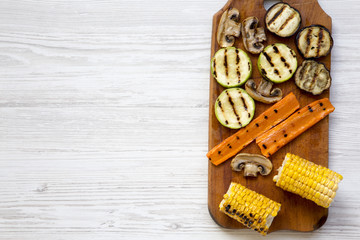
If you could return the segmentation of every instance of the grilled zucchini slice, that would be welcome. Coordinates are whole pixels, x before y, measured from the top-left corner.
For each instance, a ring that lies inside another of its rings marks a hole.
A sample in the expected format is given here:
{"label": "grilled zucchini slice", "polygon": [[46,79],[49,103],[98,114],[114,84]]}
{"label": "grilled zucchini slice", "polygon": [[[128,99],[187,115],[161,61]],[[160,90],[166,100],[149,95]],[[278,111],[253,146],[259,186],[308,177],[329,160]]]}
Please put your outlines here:
{"label": "grilled zucchini slice", "polygon": [[211,71],[214,77],[220,85],[227,88],[240,86],[246,82],[250,77],[252,73],[252,66],[251,61],[249,57],[243,50],[232,47],[224,48],[217,51],[211,61]]}
{"label": "grilled zucchini slice", "polygon": [[267,29],[277,35],[281,37],[289,37],[293,35],[299,28],[301,24],[301,16],[298,10],[297,10],[286,3],[277,3],[270,8],[267,12],[265,17],[265,21]]}
{"label": "grilled zucchini slice", "polygon": [[332,48],[333,44],[333,40],[330,33],[328,29],[321,25],[312,25],[302,29],[297,35],[296,40],[296,44],[299,51],[303,56],[305,58],[317,58],[325,56],[329,54]]}
{"label": "grilled zucchini slice", "polygon": [[225,90],[220,94],[215,103],[215,114],[219,122],[224,126],[233,129],[238,129],[243,127],[247,125],[252,119],[254,115],[255,109],[255,102],[244,89],[238,88],[231,88]]}
{"label": "grilled zucchini slice", "polygon": [[258,68],[262,76],[266,79],[271,81],[275,83],[280,83],[288,80],[292,77],[296,70],[297,66],[297,62],[296,53],[286,45],[281,43],[278,43],[267,46],[259,56],[258,61]]}
{"label": "grilled zucchini slice", "polygon": [[331,84],[331,79],[330,72],[326,68],[324,64],[317,62],[313,60],[305,60],[296,72],[295,77],[295,82],[297,86],[301,89],[311,93],[314,95],[319,95],[325,90],[329,88]]}

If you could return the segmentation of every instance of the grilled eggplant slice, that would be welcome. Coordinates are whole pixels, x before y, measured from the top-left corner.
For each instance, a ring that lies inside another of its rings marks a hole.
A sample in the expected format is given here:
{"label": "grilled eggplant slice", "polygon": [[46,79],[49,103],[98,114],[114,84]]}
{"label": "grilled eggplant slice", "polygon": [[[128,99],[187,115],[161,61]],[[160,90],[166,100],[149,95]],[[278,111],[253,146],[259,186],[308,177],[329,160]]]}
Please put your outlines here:
{"label": "grilled eggplant slice", "polygon": [[321,25],[312,25],[302,29],[297,35],[296,40],[296,44],[299,51],[303,56],[305,58],[317,58],[325,56],[329,54],[332,48],[333,44],[333,40],[330,33],[328,29]]}
{"label": "grilled eggplant slice", "polygon": [[271,81],[275,83],[280,83],[288,80],[292,77],[296,70],[297,66],[297,60],[295,52],[286,45],[281,43],[278,43],[267,46],[259,56],[258,61],[258,68],[262,76],[266,79]]}
{"label": "grilled eggplant slice", "polygon": [[293,35],[299,28],[301,24],[301,16],[298,10],[297,10],[286,3],[277,3],[270,8],[267,12],[265,17],[265,21],[267,29],[277,35],[281,37],[289,37]]}
{"label": "grilled eggplant slice", "polygon": [[249,57],[243,50],[232,47],[224,48],[217,51],[211,61],[211,71],[214,77],[220,85],[227,88],[240,86],[247,81],[250,77],[252,73],[252,66],[251,61]]}
{"label": "grilled eggplant slice", "polygon": [[326,68],[324,64],[317,62],[313,60],[305,60],[302,64],[298,69],[295,75],[295,82],[297,86],[301,89],[311,93],[314,95],[319,95],[325,90],[329,88],[331,84],[331,79],[330,72]]}
{"label": "grilled eggplant slice", "polygon": [[252,119],[254,115],[255,109],[255,102],[244,89],[238,88],[231,88],[225,90],[220,94],[215,103],[215,114],[219,122],[224,126],[233,129],[238,129],[243,127],[247,125]]}

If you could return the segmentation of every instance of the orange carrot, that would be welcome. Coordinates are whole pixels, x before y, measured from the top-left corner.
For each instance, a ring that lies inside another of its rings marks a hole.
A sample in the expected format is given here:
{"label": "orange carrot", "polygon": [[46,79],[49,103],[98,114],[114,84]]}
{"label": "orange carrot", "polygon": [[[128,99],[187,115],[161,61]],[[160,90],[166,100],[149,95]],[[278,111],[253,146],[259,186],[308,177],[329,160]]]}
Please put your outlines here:
{"label": "orange carrot", "polygon": [[306,106],[290,116],[290,117],[278,125],[263,134],[256,139],[256,142],[260,148],[263,155],[267,157],[273,154],[279,149],[291,141],[311,127],[324,118],[329,114],[335,110],[328,98],[325,98],[320,100],[312,102],[312,103]]}
{"label": "orange carrot", "polygon": [[230,158],[240,151],[253,141],[257,137],[272,127],[284,120],[299,108],[299,104],[294,94],[290,93],[280,101],[268,109],[251,122],[245,127],[241,129],[237,132],[223,141],[208,152],[206,156],[214,165],[218,165]]}

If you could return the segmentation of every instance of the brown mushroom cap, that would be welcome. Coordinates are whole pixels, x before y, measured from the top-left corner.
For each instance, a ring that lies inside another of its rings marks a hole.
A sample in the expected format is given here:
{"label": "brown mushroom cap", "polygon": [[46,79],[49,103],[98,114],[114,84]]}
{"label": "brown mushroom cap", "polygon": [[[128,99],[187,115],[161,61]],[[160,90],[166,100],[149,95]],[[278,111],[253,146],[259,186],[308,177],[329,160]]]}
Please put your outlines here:
{"label": "brown mushroom cap", "polygon": [[236,155],[232,161],[231,164],[232,170],[237,171],[242,171],[244,168],[244,175],[245,177],[250,176],[257,177],[257,175],[258,171],[261,175],[268,175],[272,170],[272,164],[270,160],[263,156],[258,154],[240,153],[241,154]]}
{"label": "brown mushroom cap", "polygon": [[245,85],[245,89],[248,94],[254,99],[257,101],[269,104],[276,102],[282,99],[282,93],[281,89],[277,88],[272,89],[273,83],[264,79],[261,80],[261,82],[257,88],[255,81],[253,79],[249,79],[246,83]]}
{"label": "brown mushroom cap", "polygon": [[250,17],[245,19],[242,23],[242,27],[241,31],[242,31],[243,42],[245,47],[248,52],[255,54],[259,54],[264,48],[264,44],[261,43],[266,40],[266,35],[263,27],[257,27],[259,22],[259,20],[255,17]]}
{"label": "brown mushroom cap", "polygon": [[240,19],[240,15],[239,11],[235,8],[233,8],[226,10],[222,15],[221,19],[220,19],[218,28],[217,33],[217,41],[221,48],[222,47],[232,47],[235,41],[235,37],[239,37],[240,36],[240,32],[241,24],[239,23]]}

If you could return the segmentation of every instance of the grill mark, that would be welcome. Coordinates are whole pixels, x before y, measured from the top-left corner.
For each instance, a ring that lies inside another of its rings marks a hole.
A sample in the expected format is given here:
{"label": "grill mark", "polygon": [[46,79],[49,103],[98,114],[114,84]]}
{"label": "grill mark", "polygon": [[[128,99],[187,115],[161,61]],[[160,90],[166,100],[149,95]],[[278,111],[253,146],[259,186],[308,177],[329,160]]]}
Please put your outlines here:
{"label": "grill mark", "polygon": [[[243,97],[242,96],[241,94],[240,100],[241,100],[245,110],[248,114],[248,118],[252,117],[251,116],[250,112],[248,110],[248,106],[247,106],[245,101]],[[240,94],[242,93],[240,92],[239,92]]]}
{"label": "grill mark", "polygon": [[[241,96],[240,98],[245,109],[245,111],[248,111],[248,106],[247,106],[245,101],[243,97]],[[239,93],[241,94],[240,91]]]}
{"label": "grill mark", "polygon": [[279,73],[278,69],[275,69],[274,72],[275,74],[279,75]]}
{"label": "grill mark", "polygon": [[237,48],[236,50],[237,57],[236,60],[236,64],[238,65],[240,61],[240,59],[238,54],[239,52]]}
{"label": "grill mark", "polygon": [[[318,65],[315,69],[314,74],[312,78],[310,87],[308,87],[312,90],[313,90],[316,80],[316,79],[318,76],[318,71],[319,67]],[[314,67],[313,65],[312,67]]]}
{"label": "grill mark", "polygon": [[228,95],[228,100],[230,104],[232,107],[234,113],[241,128],[242,125],[240,121],[240,118],[238,114],[234,105],[234,103],[231,97],[227,91],[226,90],[227,97]]}
{"label": "grill mark", "polygon": [[285,5],[277,12],[276,12],[272,19],[269,21],[268,25],[272,24],[282,13],[286,7],[286,5]]}
{"label": "grill mark", "polygon": [[306,56],[309,52],[309,50],[311,42],[310,37],[312,34],[312,28],[310,28],[307,33],[306,38],[307,45],[306,47],[305,54]]}
{"label": "grill mark", "polygon": [[225,112],[223,110],[221,101],[219,99],[218,103],[218,107],[219,106],[222,112]]}
{"label": "grill mark", "polygon": [[302,81],[304,77],[305,68],[306,69],[308,64],[309,64],[311,63],[307,62],[305,64],[301,69],[299,74],[301,79]]}
{"label": "grill mark", "polygon": [[[307,74],[311,75],[310,74],[312,75],[311,68],[312,70],[312,64],[311,62],[307,62],[304,66],[304,72],[303,70],[302,74]],[[301,79],[306,80],[305,75],[302,75]],[[304,81],[303,85],[304,85],[309,81]]]}
{"label": "grill mark", "polygon": [[283,56],[279,55],[282,57],[280,58],[283,63],[284,63],[285,67],[290,68],[290,66],[286,61],[286,60]]}
{"label": "grill mark", "polygon": [[281,26],[279,29],[279,31],[284,29],[289,22],[291,20],[295,17],[296,13],[294,12],[293,14],[289,16]]}
{"label": "grill mark", "polygon": [[279,53],[279,52],[278,48],[274,45],[273,44],[273,49],[275,53]]}
{"label": "grill mark", "polygon": [[264,55],[266,59],[273,68],[274,66],[274,65],[271,61],[271,57],[265,52],[263,52]]}
{"label": "grill mark", "polygon": [[239,54],[238,56],[239,51],[240,50],[236,49],[236,55],[237,53],[236,62],[237,68],[236,70],[238,78],[238,83],[241,83],[241,74],[239,70],[239,66],[240,60]]}
{"label": "grill mark", "polygon": [[317,46],[318,46],[317,50],[316,57],[319,57],[320,53],[321,42],[323,38],[324,34],[323,33],[323,28],[320,28],[319,34],[318,35],[318,39]]}
{"label": "grill mark", "polygon": [[213,73],[216,79],[217,76],[216,67],[216,60],[214,57],[213,66]]}
{"label": "grill mark", "polygon": [[227,77],[228,75],[228,70],[227,55],[227,49],[225,49],[224,52],[224,61],[225,73]]}
{"label": "grill mark", "polygon": [[266,76],[267,74],[266,70],[262,68],[261,71],[262,74]]}
{"label": "grill mark", "polygon": [[236,70],[238,78],[238,83],[241,83],[241,74],[239,70],[239,67],[237,67],[237,72]]}

